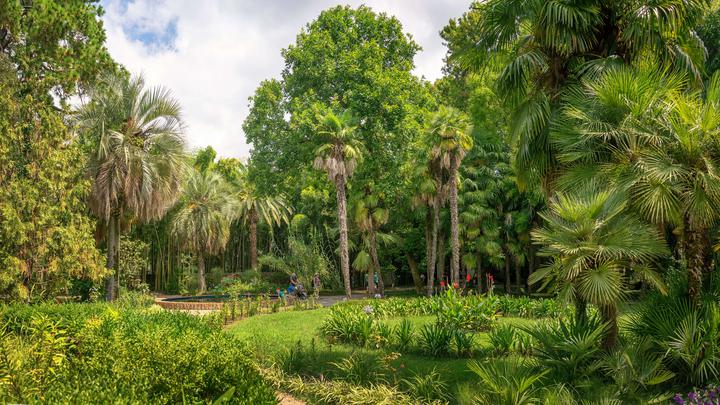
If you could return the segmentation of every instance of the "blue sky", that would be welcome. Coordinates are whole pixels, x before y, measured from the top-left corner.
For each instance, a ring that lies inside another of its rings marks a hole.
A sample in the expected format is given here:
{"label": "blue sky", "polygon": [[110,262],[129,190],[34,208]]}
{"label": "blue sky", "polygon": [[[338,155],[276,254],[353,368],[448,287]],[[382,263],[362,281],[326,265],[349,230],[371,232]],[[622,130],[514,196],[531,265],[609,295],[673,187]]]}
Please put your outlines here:
{"label": "blue sky", "polygon": [[355,6],[366,4],[375,10],[396,16],[423,49],[416,57],[415,74],[433,80],[440,77],[445,50],[439,32],[449,19],[459,16],[470,6],[469,0],[374,0],[341,2],[327,0],[101,0],[107,14],[103,17],[108,37],[108,47],[113,57],[134,73],[143,73],[150,84],[163,85],[171,89],[182,104],[187,125],[186,136],[191,147],[196,148],[210,144],[223,156],[247,157],[251,146],[246,143],[241,126],[248,112],[248,100],[261,80],[279,76],[283,66],[280,50],[291,44],[302,27],[313,19],[324,9],[340,4]]}

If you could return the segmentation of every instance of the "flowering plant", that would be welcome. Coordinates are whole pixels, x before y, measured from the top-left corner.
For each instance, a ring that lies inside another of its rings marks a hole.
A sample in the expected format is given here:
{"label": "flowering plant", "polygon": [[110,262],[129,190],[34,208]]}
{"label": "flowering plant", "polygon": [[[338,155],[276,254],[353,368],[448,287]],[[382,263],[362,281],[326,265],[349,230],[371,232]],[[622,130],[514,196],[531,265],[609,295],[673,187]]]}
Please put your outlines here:
{"label": "flowering plant", "polygon": [[684,395],[678,393],[673,398],[674,403],[680,405],[720,405],[720,387],[712,385],[700,390],[694,390]]}

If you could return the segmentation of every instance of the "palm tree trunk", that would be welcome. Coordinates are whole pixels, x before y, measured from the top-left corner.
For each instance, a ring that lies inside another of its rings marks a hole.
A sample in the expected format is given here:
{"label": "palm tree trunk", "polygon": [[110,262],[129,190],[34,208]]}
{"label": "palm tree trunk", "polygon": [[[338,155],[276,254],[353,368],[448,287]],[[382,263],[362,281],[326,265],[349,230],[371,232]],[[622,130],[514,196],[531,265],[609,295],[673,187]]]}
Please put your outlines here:
{"label": "palm tree trunk", "polygon": [[530,277],[533,273],[535,268],[535,261],[536,259],[535,250],[532,244],[528,247],[528,251],[529,249],[527,261],[528,265],[528,274],[526,280],[526,291],[529,296],[532,292],[531,285],[529,281]]}
{"label": "palm tree trunk", "polygon": [[606,306],[602,306],[600,311],[603,321],[607,325],[607,329],[602,343],[602,347],[607,350],[611,349],[615,347],[617,343],[618,334],[617,313],[617,308],[613,305]]}
{"label": "palm tree trunk", "polygon": [[[432,226],[429,253],[427,260],[427,295],[432,296],[434,288],[434,282],[436,265],[438,253],[438,243],[439,221],[439,195],[436,195],[434,205],[433,203],[432,220]],[[438,279],[442,281],[442,277],[439,274]]]}
{"label": "palm tree trunk", "polygon": [[107,301],[114,301],[116,297],[116,288],[115,283],[117,271],[116,253],[118,249],[118,229],[119,215],[113,214],[108,222],[108,236],[107,245],[106,268],[111,272],[105,282],[105,297]]}
{"label": "palm tree trunk", "polygon": [[504,285],[505,293],[510,293],[510,254],[506,246],[503,246],[504,256]]}
{"label": "palm tree trunk", "polygon": [[702,227],[694,226],[690,221],[686,221],[686,225],[685,252],[688,271],[688,294],[695,304],[699,303],[700,298],[704,274],[709,271],[712,258],[711,247],[708,237],[708,231]]}
{"label": "palm tree trunk", "polygon": [[343,278],[346,297],[349,299],[351,298],[351,289],[349,264],[348,241],[347,215],[345,181],[344,177],[338,176],[339,177],[336,183],[336,191],[338,211],[338,222],[340,234],[340,261]]}
{"label": "palm tree trunk", "polygon": [[477,284],[476,289],[478,294],[483,292],[483,276],[482,261],[482,257],[479,251],[476,254],[476,278]]}
{"label": "palm tree trunk", "polygon": [[[382,278],[382,274],[380,268],[379,260],[377,252],[377,247],[376,234],[373,228],[370,231],[370,250],[371,258],[373,262],[373,266],[378,275],[378,282],[377,286],[380,294],[384,294],[384,283]],[[374,278],[373,280],[372,286],[375,287]]]}
{"label": "palm tree trunk", "polygon": [[514,256],[515,274],[515,278],[517,291],[518,293],[522,290],[521,273],[521,267],[518,260]]}
{"label": "palm tree trunk", "polygon": [[406,256],[407,260],[411,273],[416,292],[418,295],[422,294],[423,286],[422,280],[419,272],[417,263],[410,253],[411,252],[406,252]]}
{"label": "palm tree trunk", "polygon": [[576,291],[575,296],[575,318],[577,323],[587,323],[587,303]]}
{"label": "palm tree trunk", "polygon": [[446,239],[444,233],[438,233],[437,252],[437,259],[436,257],[437,265],[437,277],[440,282],[444,281],[445,259],[445,247]]}
{"label": "palm tree trunk", "polygon": [[250,227],[250,233],[249,237],[250,241],[250,259],[251,269],[255,272],[258,268],[258,263],[257,240],[257,234],[258,214],[256,210],[252,208],[249,213]]}
{"label": "palm tree trunk", "polygon": [[204,254],[201,250],[198,254],[198,285],[199,293],[202,294],[206,291],[205,268],[205,261]]}
{"label": "palm tree trunk", "polygon": [[459,284],[459,270],[460,266],[459,243],[458,199],[457,181],[458,161],[456,155],[452,153],[450,165],[450,177],[449,181],[450,189],[450,203],[451,225],[451,248],[452,252],[451,259],[451,281],[454,285]]}

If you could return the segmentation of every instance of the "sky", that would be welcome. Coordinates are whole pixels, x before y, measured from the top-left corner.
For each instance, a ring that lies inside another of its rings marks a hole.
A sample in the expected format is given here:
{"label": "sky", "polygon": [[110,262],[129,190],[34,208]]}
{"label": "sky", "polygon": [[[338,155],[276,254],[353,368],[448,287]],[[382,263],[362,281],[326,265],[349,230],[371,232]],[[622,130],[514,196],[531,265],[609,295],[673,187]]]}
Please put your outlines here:
{"label": "sky", "polygon": [[246,158],[251,148],[245,141],[241,125],[248,113],[248,99],[262,80],[280,76],[283,66],[281,50],[294,42],[299,31],[323,10],[339,4],[355,6],[365,4],[377,12],[385,12],[398,18],[404,28],[423,49],[415,58],[415,74],[432,81],[440,77],[446,50],[438,33],[451,18],[458,17],[469,8],[470,0],[373,0],[340,2],[325,0],[102,0],[105,11],[103,18],[107,34],[107,45],[112,57],[134,74],[143,74],[150,85],[162,85],[171,89],[182,105],[188,144],[193,150],[210,144],[220,156]]}

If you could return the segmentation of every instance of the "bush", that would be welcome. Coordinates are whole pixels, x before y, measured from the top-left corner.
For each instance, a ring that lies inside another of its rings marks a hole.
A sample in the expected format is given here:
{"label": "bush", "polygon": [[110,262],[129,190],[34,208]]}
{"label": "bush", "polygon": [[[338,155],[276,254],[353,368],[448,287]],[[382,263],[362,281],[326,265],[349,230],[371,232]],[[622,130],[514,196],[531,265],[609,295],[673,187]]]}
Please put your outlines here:
{"label": "bush", "polygon": [[490,361],[479,363],[474,361],[469,364],[469,368],[479,377],[480,386],[482,390],[478,398],[478,403],[487,404],[506,405],[539,404],[541,395],[539,384],[548,371],[540,371],[533,365],[527,362],[516,359]]}
{"label": "bush", "polygon": [[482,296],[472,295],[463,297],[454,289],[450,288],[433,300],[432,310],[436,317],[437,324],[443,327],[453,329],[476,331],[488,330],[492,326],[496,319],[497,305],[497,300],[490,298],[486,298]]}
{"label": "bush", "polygon": [[203,319],[183,314],[147,309],[123,308],[105,304],[68,304],[3,309],[2,319],[10,319],[9,326],[0,333],[0,402],[93,403],[117,402],[118,397],[127,402],[154,403],[207,402],[225,395],[233,403],[275,403],[273,390],[266,385],[249,360],[250,354],[244,344]]}
{"label": "bush", "polygon": [[581,379],[588,377],[593,371],[593,365],[600,359],[601,343],[607,326],[596,317],[592,317],[585,322],[579,322],[572,318],[555,322],[547,321],[533,328],[521,328],[535,339],[536,344],[533,353],[538,360],[547,370],[552,372],[552,376],[559,382],[568,383],[574,383]]}
{"label": "bush", "polygon": [[447,356],[451,354],[451,342],[453,338],[454,331],[437,324],[425,325],[421,330],[419,342],[419,349],[424,354],[437,357],[443,356]]}
{"label": "bush", "polygon": [[407,391],[412,392],[414,397],[421,400],[424,403],[433,403],[449,401],[450,397],[447,393],[448,391],[448,385],[442,378],[441,374],[434,368],[428,373],[422,374],[415,374],[411,377],[401,381]]}
{"label": "bush", "polygon": [[631,319],[629,328],[634,336],[639,339],[647,337],[653,342],[652,349],[656,354],[663,356],[666,364],[683,382],[689,385],[703,386],[720,379],[720,305],[711,301],[702,302],[698,308],[685,298],[680,296],[670,297],[652,296],[642,305]]}

